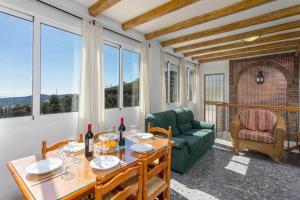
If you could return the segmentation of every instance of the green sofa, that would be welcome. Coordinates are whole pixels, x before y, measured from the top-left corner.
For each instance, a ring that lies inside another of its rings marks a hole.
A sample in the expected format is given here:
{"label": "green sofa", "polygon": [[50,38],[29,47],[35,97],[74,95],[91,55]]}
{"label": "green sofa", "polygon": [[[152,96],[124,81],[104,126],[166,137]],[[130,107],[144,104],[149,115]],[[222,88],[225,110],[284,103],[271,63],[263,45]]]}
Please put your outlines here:
{"label": "green sofa", "polygon": [[167,129],[171,126],[172,130],[172,140],[176,142],[176,146],[172,150],[172,170],[183,173],[197,161],[202,156],[206,153],[206,152],[214,143],[215,136],[214,131],[214,124],[206,122],[194,120],[193,112],[189,109],[179,109],[171,110],[163,112],[148,114],[145,119],[145,126],[147,130],[147,125],[150,121],[152,127],[161,127]]}

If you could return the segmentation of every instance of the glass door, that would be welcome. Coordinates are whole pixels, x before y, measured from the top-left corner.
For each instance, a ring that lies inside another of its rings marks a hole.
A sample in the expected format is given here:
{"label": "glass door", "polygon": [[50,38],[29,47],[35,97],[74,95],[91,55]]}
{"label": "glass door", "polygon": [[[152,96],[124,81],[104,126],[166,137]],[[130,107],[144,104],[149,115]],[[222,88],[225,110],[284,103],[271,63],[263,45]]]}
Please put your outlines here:
{"label": "glass door", "polygon": [[205,89],[204,98],[205,121],[211,122],[215,124],[216,124],[216,108],[215,104],[219,102],[224,102],[224,74],[208,74],[204,75],[204,84]]}

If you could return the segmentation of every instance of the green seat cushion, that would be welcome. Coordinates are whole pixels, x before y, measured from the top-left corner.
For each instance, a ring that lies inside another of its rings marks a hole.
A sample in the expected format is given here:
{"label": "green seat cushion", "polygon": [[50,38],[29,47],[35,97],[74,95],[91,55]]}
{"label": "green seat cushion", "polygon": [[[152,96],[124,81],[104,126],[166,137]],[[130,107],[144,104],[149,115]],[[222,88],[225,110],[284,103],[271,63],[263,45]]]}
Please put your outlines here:
{"label": "green seat cushion", "polygon": [[201,137],[189,135],[180,135],[176,138],[179,138],[183,139],[187,142],[187,146],[190,153],[197,152],[201,147],[204,143],[203,139]]}
{"label": "green seat cushion", "polygon": [[213,130],[207,129],[192,129],[184,133],[184,135],[194,136],[202,138],[203,141],[207,141],[211,139],[212,136],[213,138]]}
{"label": "green seat cushion", "polygon": [[192,123],[190,123],[194,120],[194,116],[191,110],[189,109],[176,109],[172,111],[175,113],[178,128],[181,133],[192,129]]}

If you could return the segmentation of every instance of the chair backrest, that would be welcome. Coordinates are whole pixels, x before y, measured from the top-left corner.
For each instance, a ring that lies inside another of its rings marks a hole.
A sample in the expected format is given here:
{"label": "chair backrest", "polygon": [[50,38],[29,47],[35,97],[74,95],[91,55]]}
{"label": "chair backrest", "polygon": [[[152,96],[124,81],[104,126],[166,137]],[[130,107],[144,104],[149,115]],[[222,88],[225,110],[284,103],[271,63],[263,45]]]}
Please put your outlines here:
{"label": "chair backrest", "polygon": [[275,116],[277,115],[272,112],[267,110],[257,109],[251,109],[241,112],[240,116],[241,124],[242,128],[245,128],[250,130],[268,132],[273,132],[275,127],[277,117]]}
{"label": "chair backrest", "polygon": [[[103,183],[101,175],[96,177],[95,196],[95,200],[102,200],[104,196],[111,192],[123,183],[127,182],[127,180],[129,183],[125,188],[124,187],[122,191],[116,191],[116,193],[111,195],[113,195],[112,197],[110,194],[110,199],[113,200],[122,200],[126,199],[132,195],[136,195],[136,200],[141,200],[142,198],[142,185],[143,161],[142,159],[143,157],[141,153],[139,156],[138,164],[125,170],[125,171],[120,173],[111,180],[106,183]],[[129,179],[133,178],[137,176],[137,182],[133,182],[128,181]]]}
{"label": "chair backrest", "polygon": [[[168,131],[162,128],[156,127],[151,127],[151,123],[148,123],[148,132],[155,132],[160,133],[167,136],[168,141],[167,146],[167,147],[156,152],[148,156],[145,152],[143,155],[143,199],[148,199],[148,180],[158,175],[165,180],[168,187],[168,189],[167,193],[169,193],[170,180],[171,174],[171,163],[172,141],[172,133],[171,128],[170,126]],[[158,164],[154,165],[154,167],[149,167],[156,160],[159,160]],[[169,196],[169,194],[166,195]]]}
{"label": "chair backrest", "polygon": [[[68,144],[68,140],[61,140],[50,146],[47,146],[47,141],[42,141],[42,151],[41,149],[42,155],[44,155],[48,152],[55,150],[64,145]],[[78,141],[78,142],[82,143],[80,142],[83,142],[83,134],[80,134]]]}

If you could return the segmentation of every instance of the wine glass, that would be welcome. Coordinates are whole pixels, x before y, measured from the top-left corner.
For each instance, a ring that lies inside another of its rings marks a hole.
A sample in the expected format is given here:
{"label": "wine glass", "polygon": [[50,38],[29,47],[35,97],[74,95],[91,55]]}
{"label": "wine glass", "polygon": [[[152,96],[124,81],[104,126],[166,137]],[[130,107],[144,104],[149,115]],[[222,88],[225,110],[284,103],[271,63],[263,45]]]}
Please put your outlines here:
{"label": "wine glass", "polygon": [[70,153],[70,149],[69,145],[64,145],[66,146],[61,146],[57,151],[58,155],[60,156],[63,161],[62,172],[63,175],[62,176],[63,179],[68,180],[74,176],[75,175],[73,175],[67,171],[68,166],[67,165],[67,157],[68,157]]}
{"label": "wine glass", "polygon": [[70,152],[70,157],[72,157],[72,158],[71,162],[74,164],[77,164],[81,162],[82,161],[81,159],[77,157],[76,159],[75,154],[75,148],[78,142],[78,136],[70,136],[68,139],[68,144]]}

